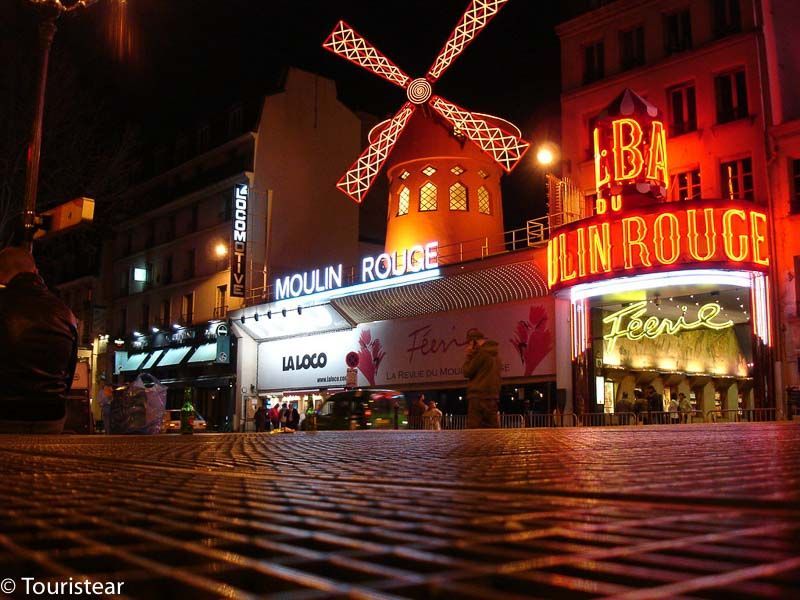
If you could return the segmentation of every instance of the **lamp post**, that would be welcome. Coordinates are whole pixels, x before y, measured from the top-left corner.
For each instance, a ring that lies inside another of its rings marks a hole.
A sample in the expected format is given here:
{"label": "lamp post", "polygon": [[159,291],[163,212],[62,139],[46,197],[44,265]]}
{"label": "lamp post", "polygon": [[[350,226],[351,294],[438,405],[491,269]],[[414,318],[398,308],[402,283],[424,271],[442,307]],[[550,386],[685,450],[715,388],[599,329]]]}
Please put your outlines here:
{"label": "lamp post", "polygon": [[93,5],[98,0],[77,0],[73,2],[58,0],[26,0],[39,12],[39,68],[35,99],[35,105],[27,153],[26,181],[22,219],[24,244],[30,251],[36,226],[36,205],[38,185],[44,105],[49,56],[56,29],[56,20],[64,13],[70,12]]}

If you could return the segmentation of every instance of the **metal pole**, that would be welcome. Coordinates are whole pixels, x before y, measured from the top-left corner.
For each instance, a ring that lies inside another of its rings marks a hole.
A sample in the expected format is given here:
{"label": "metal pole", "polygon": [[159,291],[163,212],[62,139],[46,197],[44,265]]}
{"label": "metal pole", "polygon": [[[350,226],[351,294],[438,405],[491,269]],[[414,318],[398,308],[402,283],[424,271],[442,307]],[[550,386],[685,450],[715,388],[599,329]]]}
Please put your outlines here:
{"label": "metal pole", "polygon": [[40,57],[35,109],[31,128],[31,132],[27,155],[27,163],[26,184],[22,219],[24,231],[24,245],[31,251],[35,224],[37,192],[40,163],[41,140],[42,136],[44,103],[50,50],[56,30],[55,22],[59,15],[59,11],[50,9],[44,12],[39,27]]}

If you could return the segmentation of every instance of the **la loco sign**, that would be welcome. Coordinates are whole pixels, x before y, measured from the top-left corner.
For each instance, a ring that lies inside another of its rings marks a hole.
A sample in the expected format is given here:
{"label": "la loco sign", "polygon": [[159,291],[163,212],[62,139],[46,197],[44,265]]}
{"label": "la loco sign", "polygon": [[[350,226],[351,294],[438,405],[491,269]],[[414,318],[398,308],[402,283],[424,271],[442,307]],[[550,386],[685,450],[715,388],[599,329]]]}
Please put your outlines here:
{"label": "la loco sign", "polygon": [[601,279],[685,268],[719,266],[738,269],[766,271],[769,265],[769,254],[767,216],[759,207],[747,202],[715,201],[698,201],[689,203],[653,205],[647,209],[628,213],[612,213],[578,221],[560,228],[547,244],[548,286],[553,290]]}

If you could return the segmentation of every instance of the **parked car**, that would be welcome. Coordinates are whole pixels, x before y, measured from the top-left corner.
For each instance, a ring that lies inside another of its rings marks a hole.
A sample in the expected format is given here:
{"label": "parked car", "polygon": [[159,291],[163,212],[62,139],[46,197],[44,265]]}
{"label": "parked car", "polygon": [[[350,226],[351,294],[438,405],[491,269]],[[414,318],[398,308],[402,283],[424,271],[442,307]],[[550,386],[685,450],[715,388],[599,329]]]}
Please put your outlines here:
{"label": "parked car", "polygon": [[[165,410],[163,421],[162,432],[167,433],[171,433],[180,432],[181,424],[181,409]],[[207,423],[203,417],[197,412],[195,410],[193,424],[193,430],[196,432],[203,432],[207,430]]]}
{"label": "parked car", "polygon": [[406,410],[405,396],[397,390],[359,388],[334,394],[327,399],[317,411],[303,422],[306,430],[397,429],[404,426]]}

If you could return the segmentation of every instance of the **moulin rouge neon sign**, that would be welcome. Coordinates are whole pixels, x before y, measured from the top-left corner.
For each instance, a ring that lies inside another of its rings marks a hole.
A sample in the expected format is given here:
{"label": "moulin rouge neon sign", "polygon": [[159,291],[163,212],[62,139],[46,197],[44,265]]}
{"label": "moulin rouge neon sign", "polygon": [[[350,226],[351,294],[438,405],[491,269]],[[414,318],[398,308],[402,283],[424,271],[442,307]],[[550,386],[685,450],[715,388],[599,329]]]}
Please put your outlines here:
{"label": "moulin rouge neon sign", "polygon": [[705,328],[713,330],[720,330],[732,327],[735,323],[731,320],[719,322],[714,321],[723,308],[716,302],[709,303],[700,307],[697,312],[697,318],[693,321],[687,321],[685,314],[688,307],[682,306],[683,314],[675,320],[654,316],[644,317],[647,311],[647,301],[641,301],[632,304],[602,319],[603,323],[610,326],[610,331],[604,335],[607,352],[613,351],[617,339],[624,338],[634,341],[645,338],[654,340],[664,334],[675,335],[681,332]]}

